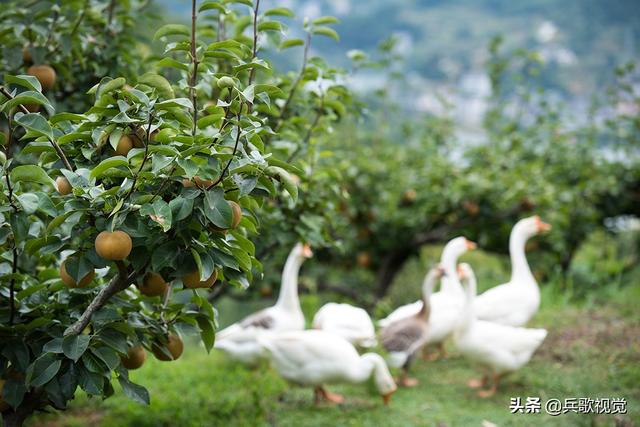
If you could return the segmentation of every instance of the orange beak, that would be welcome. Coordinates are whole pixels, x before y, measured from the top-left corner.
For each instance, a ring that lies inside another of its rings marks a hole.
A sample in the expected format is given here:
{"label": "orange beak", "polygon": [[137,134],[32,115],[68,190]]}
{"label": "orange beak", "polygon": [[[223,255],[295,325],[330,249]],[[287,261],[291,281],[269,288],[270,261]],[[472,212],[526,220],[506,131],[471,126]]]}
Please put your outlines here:
{"label": "orange beak", "polygon": [[313,253],[309,245],[308,244],[304,244],[306,245],[303,245],[302,252],[303,256],[307,258],[311,258],[313,255]]}
{"label": "orange beak", "polygon": [[467,239],[465,242],[466,246],[468,250],[473,250],[477,248],[477,244],[474,242]]}
{"label": "orange beak", "polygon": [[549,224],[542,221],[539,216],[536,216],[536,222],[537,228],[539,232],[545,232],[551,230],[552,226]]}
{"label": "orange beak", "polygon": [[388,406],[391,399],[391,397],[395,391],[395,390],[386,394],[382,395],[383,401],[385,406]]}

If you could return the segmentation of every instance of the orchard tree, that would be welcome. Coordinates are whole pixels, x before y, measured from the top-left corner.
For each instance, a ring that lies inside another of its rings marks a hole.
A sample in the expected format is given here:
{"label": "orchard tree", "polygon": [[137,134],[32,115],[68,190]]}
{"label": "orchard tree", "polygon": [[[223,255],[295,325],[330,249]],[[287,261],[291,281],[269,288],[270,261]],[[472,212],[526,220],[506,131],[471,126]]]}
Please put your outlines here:
{"label": "orchard tree", "polygon": [[[333,212],[332,234],[339,244],[316,253],[316,257],[324,267],[316,273],[318,289],[336,292],[370,307],[386,295],[398,273],[409,259],[418,255],[425,244],[441,244],[458,235],[464,235],[478,242],[481,249],[507,255],[509,233],[517,219],[537,213],[554,226],[552,232],[529,243],[533,262],[540,280],[555,276],[565,279],[576,251],[593,231],[606,229],[605,219],[622,215],[638,215],[638,167],[637,136],[639,103],[631,81],[632,67],[626,67],[614,88],[611,99],[600,99],[596,110],[607,112],[624,102],[622,112],[613,116],[603,125],[595,116],[581,126],[567,126],[562,106],[551,102],[536,80],[541,65],[537,56],[525,50],[503,53],[498,42],[493,44],[488,69],[494,88],[485,122],[486,143],[468,144],[457,139],[449,117],[405,118],[402,109],[389,107],[370,116],[363,124],[345,123],[323,146],[335,154],[318,167],[331,167],[341,180],[338,210]],[[383,97],[380,104],[393,105],[393,100]]]}
{"label": "orchard tree", "polygon": [[[150,35],[146,33],[160,19],[149,1],[133,1],[37,0],[24,1],[10,0],[3,3],[3,7],[0,11],[0,68],[4,73],[36,75],[42,82],[43,91],[53,106],[59,111],[85,111],[91,105],[91,100],[85,92],[105,76],[122,76],[130,80],[137,76],[143,65],[140,59],[149,48],[142,42]],[[31,104],[27,107],[32,110],[41,108],[39,104]]]}
{"label": "orchard tree", "polygon": [[[308,56],[311,34],[338,37],[329,26],[333,17],[305,23],[307,40],[282,40],[284,27],[277,17],[292,17],[291,10],[280,8],[261,11],[259,0],[192,1],[191,25],[171,24],[160,27],[153,37],[165,47],[153,68],[141,75],[105,76],[87,92],[94,101],[86,111],[59,112],[43,87],[50,84],[46,75],[6,74],[0,87],[0,111],[7,121],[7,134],[2,134],[2,207],[0,213],[0,407],[5,425],[19,425],[34,412],[49,407],[64,410],[79,388],[88,394],[105,398],[114,393],[113,381],[117,380],[127,396],[148,404],[148,391],[130,381],[127,370],[141,367],[150,351],[160,361],[179,359],[183,351],[183,334],[195,330],[208,350],[213,347],[216,313],[206,294],[225,283],[244,289],[263,270],[254,250],[263,206],[271,199],[292,207],[299,195],[293,171],[303,180],[306,172],[287,163],[299,152],[306,152],[312,137],[299,136],[324,131],[320,120],[340,109],[333,101],[346,93],[334,86],[307,92],[301,86],[331,75],[331,67]],[[304,45],[302,70],[293,76],[276,74],[270,63],[260,56],[261,49],[273,44],[282,48]],[[47,22],[66,22],[55,8]],[[319,117],[309,125],[303,119],[310,113]],[[61,38],[57,25],[52,27],[52,38]],[[85,14],[94,11],[92,2],[85,2]],[[273,213],[279,208],[277,203],[268,209]],[[108,25],[112,13],[106,8]],[[78,29],[81,38],[89,35]]]}

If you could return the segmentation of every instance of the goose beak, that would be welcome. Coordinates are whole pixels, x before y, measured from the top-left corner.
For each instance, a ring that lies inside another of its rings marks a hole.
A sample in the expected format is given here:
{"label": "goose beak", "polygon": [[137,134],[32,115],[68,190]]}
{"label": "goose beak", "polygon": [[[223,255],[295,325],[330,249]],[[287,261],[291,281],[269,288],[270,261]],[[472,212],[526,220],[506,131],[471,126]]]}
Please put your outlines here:
{"label": "goose beak", "polygon": [[473,250],[477,248],[477,244],[475,242],[468,240],[465,241],[465,242],[467,250]]}
{"label": "goose beak", "polygon": [[536,217],[536,225],[539,232],[546,232],[550,230],[551,230],[552,226],[549,224],[544,222],[539,218],[541,217]]}
{"label": "goose beak", "polygon": [[313,253],[309,245],[308,244],[304,244],[302,250],[302,255],[307,258],[311,258],[313,255]]}
{"label": "goose beak", "polygon": [[382,394],[382,398],[385,406],[388,406],[391,399],[391,397],[395,391],[395,390],[383,395]]}

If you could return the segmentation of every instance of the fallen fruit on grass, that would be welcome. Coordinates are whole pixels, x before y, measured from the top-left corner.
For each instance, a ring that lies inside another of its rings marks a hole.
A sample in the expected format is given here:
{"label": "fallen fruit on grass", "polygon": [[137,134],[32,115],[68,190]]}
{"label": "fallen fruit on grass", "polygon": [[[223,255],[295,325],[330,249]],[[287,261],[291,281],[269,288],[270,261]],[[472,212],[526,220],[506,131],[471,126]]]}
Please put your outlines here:
{"label": "fallen fruit on grass", "polygon": [[168,283],[164,279],[160,274],[153,272],[149,272],[144,276],[142,284],[139,287],[140,292],[144,295],[152,297],[155,296],[161,296],[165,294],[169,287]]}
{"label": "fallen fruit on grass", "polygon": [[141,345],[140,345],[129,348],[126,356],[121,356],[121,362],[124,367],[129,370],[139,369],[144,363],[147,357],[146,353],[144,349]]}
{"label": "fallen fruit on grass", "polygon": [[130,253],[132,249],[132,241],[130,237],[126,232],[119,230],[113,232],[103,231],[99,233],[95,240],[95,249],[99,256],[105,259],[113,261],[120,261],[126,258]]}
{"label": "fallen fruit on grass", "polygon": [[75,279],[70,276],[66,270],[65,263],[66,265],[66,260],[61,263],[59,271],[61,280],[68,286],[71,288],[83,288],[87,286],[93,279],[95,275],[94,269],[89,272],[81,279],[79,283],[76,282]]}
{"label": "fallen fruit on grass", "polygon": [[[176,360],[180,357],[183,352],[184,347],[182,339],[177,335],[173,334],[169,334],[166,344],[157,341],[152,344],[152,351],[154,355],[158,360],[163,361],[167,361]],[[168,355],[163,349],[168,350]]]}

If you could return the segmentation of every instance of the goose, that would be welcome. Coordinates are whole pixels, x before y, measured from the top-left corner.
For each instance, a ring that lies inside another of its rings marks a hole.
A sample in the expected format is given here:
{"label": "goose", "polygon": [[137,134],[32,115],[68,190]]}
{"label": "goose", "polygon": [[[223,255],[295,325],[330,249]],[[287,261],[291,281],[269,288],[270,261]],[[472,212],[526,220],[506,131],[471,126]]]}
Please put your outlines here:
{"label": "goose", "polygon": [[402,367],[403,372],[399,381],[400,385],[407,387],[415,386],[419,383],[417,379],[408,377],[408,369],[416,353],[427,343],[429,327],[428,323],[431,309],[430,304],[430,299],[434,285],[443,276],[444,270],[438,266],[432,268],[428,273],[423,283],[422,290],[422,299],[423,303],[420,311],[416,314],[396,321],[381,330],[381,339],[383,347],[389,352],[389,365],[396,368]]}
{"label": "goose", "polygon": [[248,365],[257,363],[263,356],[263,352],[257,341],[257,337],[266,330],[275,331],[300,330],[304,329],[305,321],[300,305],[298,294],[298,278],[299,270],[304,260],[312,257],[312,252],[309,246],[299,243],[294,246],[287,259],[283,270],[281,287],[278,299],[275,305],[252,314],[220,331],[216,335],[215,348],[224,351],[232,358]]}
{"label": "goose", "polygon": [[397,387],[383,358],[375,353],[367,353],[360,356],[354,346],[341,336],[325,331],[312,329],[301,331],[290,331],[278,333],[265,333],[258,338],[259,342],[269,356],[274,367],[283,378],[294,384],[310,387],[314,387],[315,403],[325,400],[334,403],[343,403],[343,396],[329,392],[325,388],[325,384],[338,383],[363,383],[373,375],[375,385],[385,404],[389,402],[391,395],[396,391]]}
{"label": "goose", "polygon": [[[517,370],[524,366],[531,358],[536,349],[540,346],[547,334],[546,329],[535,329],[509,326],[477,319],[474,311],[476,292],[476,279],[474,273],[469,264],[463,263],[459,267],[459,274],[466,283],[464,314],[453,335],[454,346],[466,357],[484,367],[488,373],[480,380],[470,380],[468,385],[473,388],[480,388],[478,395],[482,397],[492,396],[496,392],[500,378],[504,375]],[[493,377],[489,389],[483,389],[489,383],[489,376]]]}
{"label": "goose", "polygon": [[509,282],[489,289],[477,297],[475,303],[476,316],[480,319],[511,326],[524,326],[537,312],[540,302],[540,290],[528,264],[525,253],[525,245],[527,240],[538,233],[550,230],[552,226],[542,221],[538,215],[523,219],[516,223],[511,232],[509,246],[512,269],[511,278]]}
{"label": "goose", "polygon": [[364,309],[344,303],[335,303],[331,302],[324,305],[318,310],[313,319],[312,325],[314,329],[318,329],[337,334],[341,336],[354,345],[364,348],[370,348],[377,344],[373,322],[368,314]]}
{"label": "goose", "polygon": [[[427,345],[436,344],[439,348],[441,357],[445,356],[444,342],[451,334],[461,314],[464,301],[464,293],[456,272],[456,264],[459,257],[469,250],[475,249],[477,244],[463,237],[456,237],[447,243],[442,252],[440,264],[443,268],[445,273],[441,280],[441,287],[439,292],[433,293],[430,300],[431,306],[431,312],[429,320],[429,329]],[[378,322],[380,326],[384,327],[402,318],[417,314],[423,306],[422,300],[415,303],[400,307],[386,318]]]}

